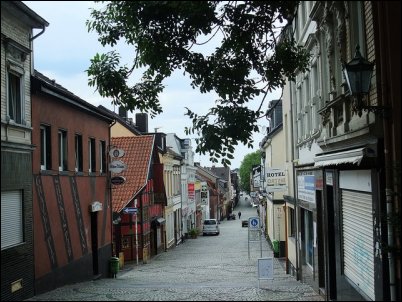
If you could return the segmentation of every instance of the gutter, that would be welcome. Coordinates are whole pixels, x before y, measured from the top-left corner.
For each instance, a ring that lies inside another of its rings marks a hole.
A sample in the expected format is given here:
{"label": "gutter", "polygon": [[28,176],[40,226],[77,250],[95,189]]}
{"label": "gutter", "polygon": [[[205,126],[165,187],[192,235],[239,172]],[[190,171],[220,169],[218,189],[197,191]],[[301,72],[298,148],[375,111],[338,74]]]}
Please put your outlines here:
{"label": "gutter", "polygon": [[42,29],[39,33],[34,36],[30,38],[29,39],[30,43],[31,42],[35,39],[41,35],[45,32],[45,28],[46,26],[44,25],[43,24]]}

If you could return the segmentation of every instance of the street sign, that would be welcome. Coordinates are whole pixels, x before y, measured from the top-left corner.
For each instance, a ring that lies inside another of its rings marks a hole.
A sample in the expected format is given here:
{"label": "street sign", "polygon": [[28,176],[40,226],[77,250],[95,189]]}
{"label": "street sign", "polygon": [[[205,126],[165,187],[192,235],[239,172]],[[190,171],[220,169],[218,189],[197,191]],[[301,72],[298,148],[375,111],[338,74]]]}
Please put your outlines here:
{"label": "street sign", "polygon": [[114,160],[116,161],[112,161],[109,165],[109,170],[113,173],[121,173],[121,172],[126,170],[127,169],[127,165],[123,162],[119,160]]}
{"label": "street sign", "polygon": [[260,217],[250,217],[249,220],[249,229],[258,229],[260,225],[259,218]]}
{"label": "street sign", "polygon": [[125,208],[123,209],[123,213],[128,214],[133,214],[137,213],[138,209],[139,208],[130,207]]}
{"label": "street sign", "polygon": [[125,183],[126,179],[125,177],[121,176],[115,176],[113,177],[112,177],[110,181],[111,183],[111,184],[115,185],[119,185]]}

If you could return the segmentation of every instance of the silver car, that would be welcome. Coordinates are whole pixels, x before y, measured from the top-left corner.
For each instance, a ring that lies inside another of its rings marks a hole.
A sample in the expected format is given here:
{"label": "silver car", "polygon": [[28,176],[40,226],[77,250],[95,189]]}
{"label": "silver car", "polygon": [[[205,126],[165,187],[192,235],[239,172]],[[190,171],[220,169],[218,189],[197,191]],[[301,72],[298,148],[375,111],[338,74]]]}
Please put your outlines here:
{"label": "silver car", "polygon": [[220,231],[217,219],[205,219],[203,225],[203,235],[213,234],[218,235],[219,235]]}

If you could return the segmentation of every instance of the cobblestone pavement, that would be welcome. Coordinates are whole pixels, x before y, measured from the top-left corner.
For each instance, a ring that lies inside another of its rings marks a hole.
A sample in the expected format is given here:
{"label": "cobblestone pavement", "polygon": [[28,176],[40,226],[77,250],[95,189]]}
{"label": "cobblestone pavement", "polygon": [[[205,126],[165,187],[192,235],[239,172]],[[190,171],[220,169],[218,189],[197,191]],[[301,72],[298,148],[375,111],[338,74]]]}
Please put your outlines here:
{"label": "cobblestone pavement", "polygon": [[[273,280],[258,280],[257,259],[261,257],[272,257],[273,254],[264,236],[261,242],[248,242],[248,228],[241,226],[241,220],[257,215],[256,208],[252,208],[248,202],[241,198],[240,203],[235,210],[237,220],[222,221],[220,225],[220,236],[199,236],[195,239],[188,239],[183,243],[172,249],[156,256],[145,264],[136,265],[127,263],[115,279],[107,278],[68,285],[34,297],[28,301],[108,301],[115,300],[126,301],[130,300],[137,301],[225,301],[229,300],[240,301],[324,301],[309,285],[301,283],[291,276],[285,273],[284,264],[281,260],[274,258],[274,271]],[[239,209],[242,213],[240,221],[237,215]]]}

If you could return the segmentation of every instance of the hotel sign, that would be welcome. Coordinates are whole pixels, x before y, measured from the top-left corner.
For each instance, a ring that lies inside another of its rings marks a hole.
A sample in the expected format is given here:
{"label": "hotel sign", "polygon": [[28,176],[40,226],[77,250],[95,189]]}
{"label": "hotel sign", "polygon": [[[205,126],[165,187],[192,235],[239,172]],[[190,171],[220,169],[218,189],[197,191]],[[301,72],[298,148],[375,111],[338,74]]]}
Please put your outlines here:
{"label": "hotel sign", "polygon": [[285,169],[277,168],[267,168],[266,173],[266,179],[267,183],[266,187],[266,191],[269,192],[287,191],[286,174],[286,173]]}

